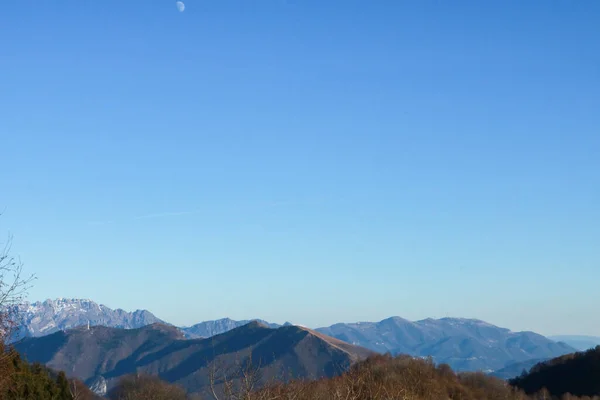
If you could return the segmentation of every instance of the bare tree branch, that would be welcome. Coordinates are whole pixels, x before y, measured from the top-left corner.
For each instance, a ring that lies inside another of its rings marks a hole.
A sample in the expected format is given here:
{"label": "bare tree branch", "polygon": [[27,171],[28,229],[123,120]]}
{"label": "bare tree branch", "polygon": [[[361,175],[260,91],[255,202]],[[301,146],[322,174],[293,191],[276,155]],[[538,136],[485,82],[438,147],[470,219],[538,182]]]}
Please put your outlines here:
{"label": "bare tree branch", "polygon": [[27,276],[23,274],[23,263],[18,259],[11,255],[12,243],[12,236],[9,235],[7,239],[4,243],[0,243],[0,329],[0,339],[4,344],[18,326],[19,307],[35,279],[34,275]]}

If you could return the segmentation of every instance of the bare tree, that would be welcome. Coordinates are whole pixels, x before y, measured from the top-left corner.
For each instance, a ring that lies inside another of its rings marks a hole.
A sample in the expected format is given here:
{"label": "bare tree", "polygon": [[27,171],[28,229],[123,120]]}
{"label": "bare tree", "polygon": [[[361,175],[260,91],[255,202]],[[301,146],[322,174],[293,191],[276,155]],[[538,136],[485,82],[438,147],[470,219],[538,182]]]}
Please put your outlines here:
{"label": "bare tree", "polygon": [[210,393],[215,400],[243,400],[266,399],[265,395],[266,391],[260,392],[261,398],[257,395],[258,390],[268,384],[263,379],[263,375],[261,369],[262,365],[262,361],[254,362],[251,355],[242,360],[237,359],[235,362],[227,366],[220,360],[214,360],[209,367],[209,373]]}
{"label": "bare tree", "polygon": [[75,379],[69,379],[69,394],[72,400],[90,400],[96,398],[96,397],[91,391],[84,383],[79,380]]}
{"label": "bare tree", "polygon": [[35,277],[34,276],[24,277],[22,272],[23,264],[17,259],[11,255],[12,237],[9,235],[5,242],[0,242],[0,392],[12,382],[14,370],[11,366],[14,355],[11,346],[7,345],[7,341],[11,338],[18,326],[18,304],[21,303]]}
{"label": "bare tree", "polygon": [[35,279],[34,275],[25,276],[23,273],[23,263],[18,259],[11,255],[12,241],[12,236],[9,235],[5,242],[0,242],[0,339],[3,344],[13,334],[18,327],[18,316],[19,310],[18,306],[23,300]]}

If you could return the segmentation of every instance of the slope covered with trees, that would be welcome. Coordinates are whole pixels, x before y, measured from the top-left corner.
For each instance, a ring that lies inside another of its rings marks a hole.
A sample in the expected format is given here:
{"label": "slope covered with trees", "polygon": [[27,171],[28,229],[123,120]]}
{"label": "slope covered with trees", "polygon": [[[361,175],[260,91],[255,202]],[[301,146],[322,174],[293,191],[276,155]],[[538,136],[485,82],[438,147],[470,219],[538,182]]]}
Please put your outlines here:
{"label": "slope covered with trees", "polygon": [[0,362],[0,399],[7,400],[91,400],[96,398],[90,390],[80,381],[67,378],[64,372],[55,372],[37,363],[30,364],[21,358],[14,350],[0,346],[1,355]]}
{"label": "slope covered with trees", "polygon": [[[178,387],[151,377],[125,377],[109,396],[111,400],[149,400],[148,393],[158,394],[152,400],[181,400],[204,399],[233,400],[357,400],[572,400],[578,398],[572,395],[560,396],[553,396],[543,388],[534,393],[528,394],[502,380],[488,376],[482,373],[454,373],[448,365],[437,365],[430,360],[417,359],[407,356],[378,355],[356,364],[343,374],[339,376],[317,380],[300,380],[288,382],[261,381],[261,375],[255,376],[253,371],[241,370],[236,376],[232,376],[226,389],[205,396],[189,397]],[[587,400],[591,397],[580,397]],[[253,384],[260,382],[258,387]]]}
{"label": "slope covered with trees", "polygon": [[533,393],[545,389],[553,396],[563,396],[568,394],[579,396],[600,397],[600,346],[585,352],[581,352],[567,355],[537,364],[527,373],[520,376],[510,381],[511,384],[523,390],[528,393]]}
{"label": "slope covered with trees", "polygon": [[[204,393],[208,391],[211,372],[221,377],[233,366],[250,360],[259,367],[261,375],[267,378],[276,377],[317,379],[336,375],[346,370],[355,362],[366,358],[374,352],[326,336],[318,332],[295,326],[289,326],[273,329],[256,322],[251,323],[208,339],[186,340],[177,328],[159,324],[129,330],[103,327],[79,328],[38,338],[27,338],[15,344],[15,348],[27,359],[42,363],[52,369],[68,371],[75,377],[90,385],[100,377],[106,380],[106,389],[110,391],[122,377],[133,374],[157,375],[168,382],[179,384],[189,392]],[[218,382],[217,386],[223,386],[223,382]],[[80,349],[85,349],[83,356]]]}

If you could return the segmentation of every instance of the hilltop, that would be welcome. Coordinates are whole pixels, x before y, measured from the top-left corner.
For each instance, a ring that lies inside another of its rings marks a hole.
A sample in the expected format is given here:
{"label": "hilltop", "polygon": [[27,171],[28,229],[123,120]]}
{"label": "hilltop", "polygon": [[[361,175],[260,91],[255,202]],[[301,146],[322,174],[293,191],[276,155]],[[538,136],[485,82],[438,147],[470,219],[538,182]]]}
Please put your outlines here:
{"label": "hilltop", "polygon": [[449,364],[455,371],[481,371],[490,372],[501,369],[511,364],[532,359],[542,359],[551,358],[574,352],[575,349],[561,342],[555,342],[534,332],[514,332],[477,319],[454,318],[428,319],[413,322],[399,317],[393,317],[377,322],[365,322],[338,324],[317,330],[322,333],[359,346],[365,347],[380,353],[403,354],[419,357],[432,357],[435,362]]}
{"label": "hilltop", "polygon": [[[455,318],[429,319],[410,321],[397,316],[377,322],[340,323],[314,330],[330,337],[380,353],[405,354],[417,357],[432,357],[435,362],[449,364],[455,371],[484,371],[489,373],[501,370],[517,363],[524,363],[528,366],[532,365],[531,360],[540,361],[575,352],[575,348],[561,342],[556,342],[533,332],[514,332],[477,319]],[[130,329],[135,329],[155,323],[165,323],[147,310],[137,310],[133,312],[110,308],[86,299],[58,299],[32,303],[24,303],[18,307],[22,313],[20,337],[27,336],[37,337],[85,325]],[[187,339],[209,338],[256,321],[270,328],[277,328],[291,324],[280,325],[259,319],[246,320],[222,319],[206,321],[187,327],[177,327]],[[502,373],[505,377],[512,372],[507,368]]]}
{"label": "hilltop", "polygon": [[68,375],[78,378],[91,385],[99,381],[106,382],[106,389],[110,390],[121,377],[134,373],[156,375],[168,382],[179,384],[191,393],[205,392],[209,386],[211,373],[223,375],[234,366],[253,365],[264,381],[279,378],[303,378],[314,379],[338,375],[348,369],[352,364],[373,354],[370,350],[351,345],[305,328],[290,326],[274,329],[258,322],[251,323],[208,339],[186,339],[177,328],[162,324],[154,324],[141,328],[128,330],[104,327],[80,328],[59,332],[39,338],[27,338],[15,344],[15,348],[30,361],[39,362],[55,370],[64,370]]}

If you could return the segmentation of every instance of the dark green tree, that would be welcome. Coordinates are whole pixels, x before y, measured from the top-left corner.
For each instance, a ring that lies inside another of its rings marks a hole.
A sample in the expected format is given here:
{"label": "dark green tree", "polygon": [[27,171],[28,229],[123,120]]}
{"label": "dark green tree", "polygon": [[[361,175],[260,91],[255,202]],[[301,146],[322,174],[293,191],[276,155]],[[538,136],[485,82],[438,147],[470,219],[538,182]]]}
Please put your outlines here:
{"label": "dark green tree", "polygon": [[63,400],[70,400],[72,397],[70,392],[69,383],[65,373],[62,370],[58,375],[56,380],[57,392],[57,399]]}

